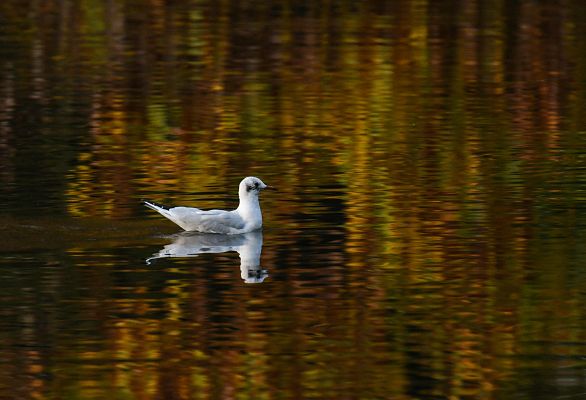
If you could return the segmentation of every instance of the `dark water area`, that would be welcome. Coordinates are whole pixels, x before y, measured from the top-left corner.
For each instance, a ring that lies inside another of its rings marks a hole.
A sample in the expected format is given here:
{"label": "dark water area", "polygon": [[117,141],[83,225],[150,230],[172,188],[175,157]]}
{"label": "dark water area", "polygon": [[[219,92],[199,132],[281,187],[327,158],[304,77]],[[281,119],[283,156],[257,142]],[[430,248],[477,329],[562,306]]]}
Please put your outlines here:
{"label": "dark water area", "polygon": [[[586,3],[578,0],[302,2],[111,0],[9,1],[0,2],[0,399],[586,399]],[[142,205],[141,198],[168,204],[227,209],[236,207],[238,182],[251,174],[280,189],[262,194],[263,231],[234,237],[181,234],[179,228]]]}

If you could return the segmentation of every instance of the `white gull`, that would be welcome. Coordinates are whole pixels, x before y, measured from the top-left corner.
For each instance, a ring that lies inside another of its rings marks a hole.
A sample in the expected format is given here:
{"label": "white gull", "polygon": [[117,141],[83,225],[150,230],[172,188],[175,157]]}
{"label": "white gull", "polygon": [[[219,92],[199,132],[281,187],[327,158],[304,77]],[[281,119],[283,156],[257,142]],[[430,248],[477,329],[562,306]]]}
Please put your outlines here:
{"label": "white gull", "polygon": [[187,231],[195,231],[207,233],[230,234],[238,234],[245,233],[257,230],[262,227],[262,214],[259,202],[259,195],[262,190],[272,188],[262,182],[259,178],[253,177],[246,177],[239,183],[239,196],[240,202],[238,208],[232,211],[218,210],[211,210],[205,211],[197,208],[189,207],[174,207],[168,208],[146,201],[144,202],[146,206],[158,212],[182,228]]}

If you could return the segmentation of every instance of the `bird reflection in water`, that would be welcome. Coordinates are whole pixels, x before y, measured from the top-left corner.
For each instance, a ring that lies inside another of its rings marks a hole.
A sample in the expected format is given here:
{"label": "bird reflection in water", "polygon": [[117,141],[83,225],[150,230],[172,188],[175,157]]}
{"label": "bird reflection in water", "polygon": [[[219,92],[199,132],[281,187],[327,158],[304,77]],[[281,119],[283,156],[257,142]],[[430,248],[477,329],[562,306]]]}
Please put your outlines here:
{"label": "bird reflection in water", "polygon": [[238,252],[241,260],[241,276],[245,283],[262,283],[268,276],[268,271],[261,268],[260,263],[260,257],[262,250],[263,238],[261,230],[252,232],[233,235],[211,234],[188,232],[181,233],[173,236],[173,242],[167,245],[161,250],[146,260],[147,264],[151,264],[154,260],[162,258],[181,257],[195,257],[201,254],[212,253],[222,253],[232,251]]}

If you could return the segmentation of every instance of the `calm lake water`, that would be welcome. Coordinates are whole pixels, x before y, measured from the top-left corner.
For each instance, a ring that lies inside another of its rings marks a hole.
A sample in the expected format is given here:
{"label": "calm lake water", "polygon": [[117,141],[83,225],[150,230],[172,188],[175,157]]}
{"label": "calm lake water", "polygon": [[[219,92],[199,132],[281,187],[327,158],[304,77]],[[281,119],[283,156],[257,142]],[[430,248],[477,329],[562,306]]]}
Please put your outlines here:
{"label": "calm lake water", "polygon": [[[0,399],[522,399],[586,399],[586,2],[576,0],[314,1],[5,0],[0,3]],[[232,238],[179,233],[179,228],[142,205],[140,199],[205,208],[235,208],[238,182],[246,175],[256,175],[280,191],[262,193],[264,231]]]}

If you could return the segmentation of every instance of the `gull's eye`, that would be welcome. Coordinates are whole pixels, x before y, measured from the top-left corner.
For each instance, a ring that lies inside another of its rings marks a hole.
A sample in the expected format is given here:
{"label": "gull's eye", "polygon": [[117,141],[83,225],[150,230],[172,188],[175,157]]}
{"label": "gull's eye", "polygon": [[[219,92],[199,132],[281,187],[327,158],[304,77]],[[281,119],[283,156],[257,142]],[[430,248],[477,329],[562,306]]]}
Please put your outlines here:
{"label": "gull's eye", "polygon": [[259,186],[259,185],[258,181],[254,183],[254,186],[256,190]]}

